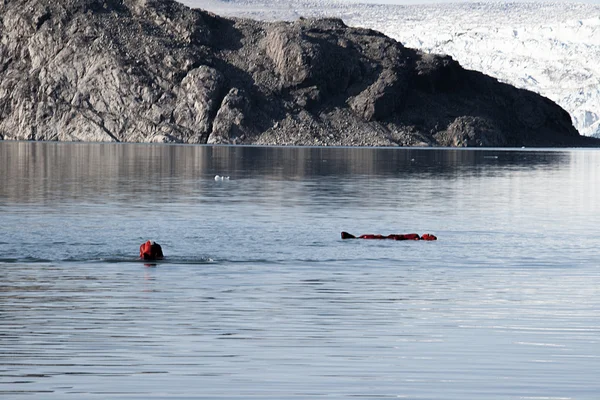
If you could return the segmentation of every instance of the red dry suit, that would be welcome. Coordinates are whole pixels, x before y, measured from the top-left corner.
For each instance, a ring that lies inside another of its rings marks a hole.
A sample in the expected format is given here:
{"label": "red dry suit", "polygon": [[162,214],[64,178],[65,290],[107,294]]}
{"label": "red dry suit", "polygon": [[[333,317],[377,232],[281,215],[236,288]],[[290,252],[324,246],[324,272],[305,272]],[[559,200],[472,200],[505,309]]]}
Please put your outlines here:
{"label": "red dry suit", "polygon": [[346,232],[341,232],[341,239],[379,239],[402,240],[421,240],[430,241],[437,240],[436,236],[429,234],[424,234],[422,237],[415,233],[403,234],[392,234],[385,236],[378,234],[365,234],[357,237]]}

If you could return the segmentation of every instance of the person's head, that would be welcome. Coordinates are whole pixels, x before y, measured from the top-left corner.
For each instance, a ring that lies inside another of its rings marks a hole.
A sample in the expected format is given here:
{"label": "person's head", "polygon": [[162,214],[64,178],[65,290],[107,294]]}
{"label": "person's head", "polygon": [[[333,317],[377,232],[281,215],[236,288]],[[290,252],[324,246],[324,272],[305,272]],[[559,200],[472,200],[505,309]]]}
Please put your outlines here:
{"label": "person's head", "polygon": [[164,257],[161,246],[157,243],[149,240],[141,245],[140,246],[140,258],[147,260],[158,260]]}
{"label": "person's head", "polygon": [[429,234],[426,233],[421,236],[421,240],[429,241],[433,241],[438,239],[437,238],[435,235]]}

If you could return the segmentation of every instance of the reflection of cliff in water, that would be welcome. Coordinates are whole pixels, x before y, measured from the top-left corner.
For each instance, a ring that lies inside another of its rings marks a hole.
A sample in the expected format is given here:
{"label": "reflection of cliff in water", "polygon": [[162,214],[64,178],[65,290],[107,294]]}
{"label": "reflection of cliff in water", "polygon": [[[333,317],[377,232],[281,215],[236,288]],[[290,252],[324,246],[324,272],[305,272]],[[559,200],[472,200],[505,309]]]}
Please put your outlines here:
{"label": "reflection of cliff in water", "polygon": [[[443,149],[371,148],[283,148],[267,149],[239,148],[242,157],[231,154],[236,160],[240,160],[244,163],[240,169],[287,179],[333,175],[341,177],[368,176],[402,177],[409,174],[411,178],[447,178],[459,174],[484,175],[495,175],[508,169],[541,168],[551,168],[569,161],[569,153],[553,151],[546,152],[538,151],[516,151]],[[278,166],[278,171],[270,171],[268,166]]]}
{"label": "reflection of cliff in water", "polygon": [[[253,178],[276,181],[315,179],[322,177],[336,177],[342,179],[358,177],[375,177],[421,179],[450,179],[461,176],[494,176],[515,169],[555,168],[571,161],[573,152],[548,151],[429,149],[333,148],[243,147],[178,146],[174,145],[11,142],[0,142],[0,200],[34,202],[76,198],[101,197],[110,201],[144,201],[143,194],[153,191],[151,198],[160,201],[168,201],[170,195],[185,195],[187,190],[191,199],[204,189],[195,183],[214,184],[214,175],[228,175],[234,180]],[[264,190],[277,190],[275,186]]]}

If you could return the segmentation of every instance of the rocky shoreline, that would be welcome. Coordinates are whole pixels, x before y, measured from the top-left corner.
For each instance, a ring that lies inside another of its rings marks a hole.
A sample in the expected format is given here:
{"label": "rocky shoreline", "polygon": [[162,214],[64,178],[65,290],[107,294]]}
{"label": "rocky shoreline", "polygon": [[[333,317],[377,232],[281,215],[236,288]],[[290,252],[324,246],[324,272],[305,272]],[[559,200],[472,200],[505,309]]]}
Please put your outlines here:
{"label": "rocky shoreline", "polygon": [[168,0],[4,0],[0,5],[0,140],[33,140],[281,145],[517,147],[598,146],[600,141],[582,136],[576,131],[567,112],[548,99],[534,93],[512,87],[482,73],[466,70],[450,57],[420,53],[373,30],[348,27],[339,19],[309,19],[272,23],[222,17]]}

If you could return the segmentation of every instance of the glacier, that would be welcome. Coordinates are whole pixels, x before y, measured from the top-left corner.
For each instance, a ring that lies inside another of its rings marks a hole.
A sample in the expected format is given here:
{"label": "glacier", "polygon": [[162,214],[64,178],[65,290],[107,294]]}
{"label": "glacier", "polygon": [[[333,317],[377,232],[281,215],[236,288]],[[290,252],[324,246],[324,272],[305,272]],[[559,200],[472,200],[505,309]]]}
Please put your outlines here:
{"label": "glacier", "polygon": [[576,128],[583,135],[600,137],[600,5],[579,3],[477,2],[397,5],[393,4],[376,4],[384,1],[302,0],[183,0],[184,4],[226,16],[251,18],[262,20],[294,20],[301,17],[339,17],[348,25],[378,30],[410,47],[427,52],[450,55],[464,67],[482,72],[512,85],[530,90],[549,98],[568,111]]}

